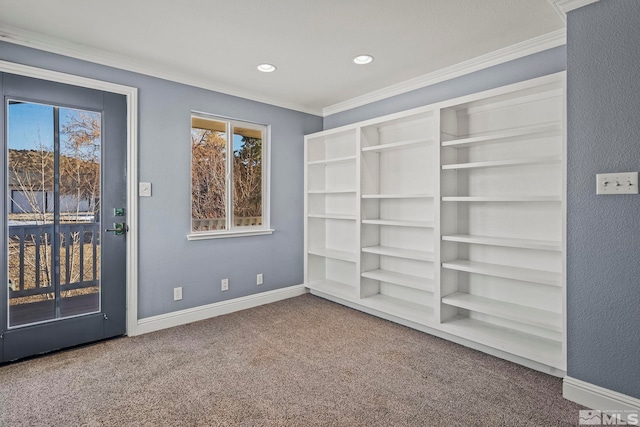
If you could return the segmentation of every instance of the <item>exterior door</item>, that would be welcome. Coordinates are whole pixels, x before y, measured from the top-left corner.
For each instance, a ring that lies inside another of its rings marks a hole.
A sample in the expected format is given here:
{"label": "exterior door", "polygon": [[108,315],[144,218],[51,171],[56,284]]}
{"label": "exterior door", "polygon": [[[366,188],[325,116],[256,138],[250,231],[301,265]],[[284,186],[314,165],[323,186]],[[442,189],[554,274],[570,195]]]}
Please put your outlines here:
{"label": "exterior door", "polygon": [[1,249],[0,276],[6,285],[0,287],[0,363],[124,334],[126,330],[126,225],[124,208],[126,204],[126,98],[120,95],[4,73],[0,77],[3,97],[0,118],[2,131],[1,147],[4,173],[0,174],[0,186],[4,192],[4,206],[0,214],[0,237]]}

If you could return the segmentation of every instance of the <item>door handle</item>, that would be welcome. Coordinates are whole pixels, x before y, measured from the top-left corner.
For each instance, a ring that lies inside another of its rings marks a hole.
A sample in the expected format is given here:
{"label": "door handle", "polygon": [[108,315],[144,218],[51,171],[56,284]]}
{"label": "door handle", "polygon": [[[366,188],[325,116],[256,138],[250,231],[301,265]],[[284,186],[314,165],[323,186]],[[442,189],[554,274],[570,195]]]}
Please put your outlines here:
{"label": "door handle", "polygon": [[112,232],[116,235],[124,235],[128,230],[128,225],[127,227],[125,223],[114,223],[113,225],[114,229],[105,229],[105,232]]}

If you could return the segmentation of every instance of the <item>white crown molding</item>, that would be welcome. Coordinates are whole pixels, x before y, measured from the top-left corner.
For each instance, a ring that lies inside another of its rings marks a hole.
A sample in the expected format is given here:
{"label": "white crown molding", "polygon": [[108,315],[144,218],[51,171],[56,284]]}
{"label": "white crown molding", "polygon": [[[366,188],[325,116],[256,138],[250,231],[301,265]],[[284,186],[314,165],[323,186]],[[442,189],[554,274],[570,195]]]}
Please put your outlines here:
{"label": "white crown molding", "polygon": [[554,8],[566,23],[566,14],[571,11],[588,5],[596,2],[600,0],[548,0]]}
{"label": "white crown molding", "polygon": [[631,411],[640,412],[640,399],[617,392],[574,378],[568,376],[563,379],[563,397],[568,400],[572,401],[595,410],[618,411]]}
{"label": "white crown molding", "polygon": [[28,31],[3,25],[0,25],[0,41],[7,42],[99,64],[197,87],[239,97],[250,100],[315,115],[321,115],[321,110],[297,104],[269,98],[257,96],[253,93],[246,92],[235,88],[226,87],[214,81],[195,77],[187,74],[167,70],[162,66],[130,57],[51,37],[40,33]]}
{"label": "white crown molding", "polygon": [[[120,69],[206,89],[267,104],[324,117],[431,85],[548,49],[566,44],[566,30],[562,29],[495,51],[455,65],[338,103],[326,107],[321,110],[301,105],[263,97],[237,89],[226,87],[216,82],[187,75],[183,73],[169,71],[150,63],[122,55],[47,36],[43,34],[0,25],[0,41],[16,44]],[[599,0],[548,0],[559,3],[580,3],[587,4]]]}
{"label": "white crown molding", "polygon": [[396,84],[338,103],[323,108],[323,117],[341,112],[428,86],[516,59],[566,44],[566,29],[561,29],[556,31],[489,53],[461,63]]}

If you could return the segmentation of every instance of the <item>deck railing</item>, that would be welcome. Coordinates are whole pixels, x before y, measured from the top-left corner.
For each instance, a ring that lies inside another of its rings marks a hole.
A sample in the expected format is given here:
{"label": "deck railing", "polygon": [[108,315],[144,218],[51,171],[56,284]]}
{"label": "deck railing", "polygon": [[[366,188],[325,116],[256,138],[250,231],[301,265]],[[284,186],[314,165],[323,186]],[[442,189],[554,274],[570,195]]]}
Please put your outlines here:
{"label": "deck railing", "polygon": [[[53,286],[53,272],[57,271],[60,276],[60,292],[97,286],[99,282],[100,242],[100,233],[99,222],[89,223],[61,223],[59,231],[59,242],[53,242],[53,225],[12,225],[8,227],[9,253],[10,260],[9,275],[9,295],[11,299],[52,293],[56,292]],[[203,231],[224,229],[226,225],[225,218],[215,218],[211,219],[193,219],[194,230]],[[235,217],[234,222],[235,226],[256,226],[262,224],[262,217]],[[51,256],[51,244],[59,244],[60,265],[56,267],[56,263]]]}
{"label": "deck railing", "polygon": [[[100,234],[99,223],[66,223],[60,224],[58,239],[54,238],[53,225],[10,225],[8,234],[10,258],[9,277],[9,298],[15,298],[52,293],[55,292],[52,279],[54,271],[60,275],[60,292],[90,287],[98,285],[99,275]],[[56,265],[56,261],[52,259],[52,244],[59,245],[60,266]]]}
{"label": "deck railing", "polygon": [[[194,218],[192,221],[192,226],[194,231],[203,231],[224,230],[226,227],[226,218],[212,218],[198,219]],[[234,224],[236,227],[243,226],[255,226],[262,225],[262,219],[261,215],[256,217],[234,217]]]}

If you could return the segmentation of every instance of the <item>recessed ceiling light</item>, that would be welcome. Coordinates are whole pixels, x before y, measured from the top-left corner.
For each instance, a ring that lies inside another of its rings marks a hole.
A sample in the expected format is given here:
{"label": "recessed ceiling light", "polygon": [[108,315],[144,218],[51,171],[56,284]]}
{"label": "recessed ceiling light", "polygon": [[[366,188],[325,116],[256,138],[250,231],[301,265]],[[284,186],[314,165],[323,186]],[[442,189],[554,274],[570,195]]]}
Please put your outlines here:
{"label": "recessed ceiling light", "polygon": [[276,66],[266,63],[264,63],[257,66],[257,69],[262,72],[268,73],[272,72],[276,70]]}
{"label": "recessed ceiling light", "polygon": [[373,56],[367,54],[363,54],[355,57],[353,60],[354,63],[359,65],[363,65],[371,63],[374,59]]}

